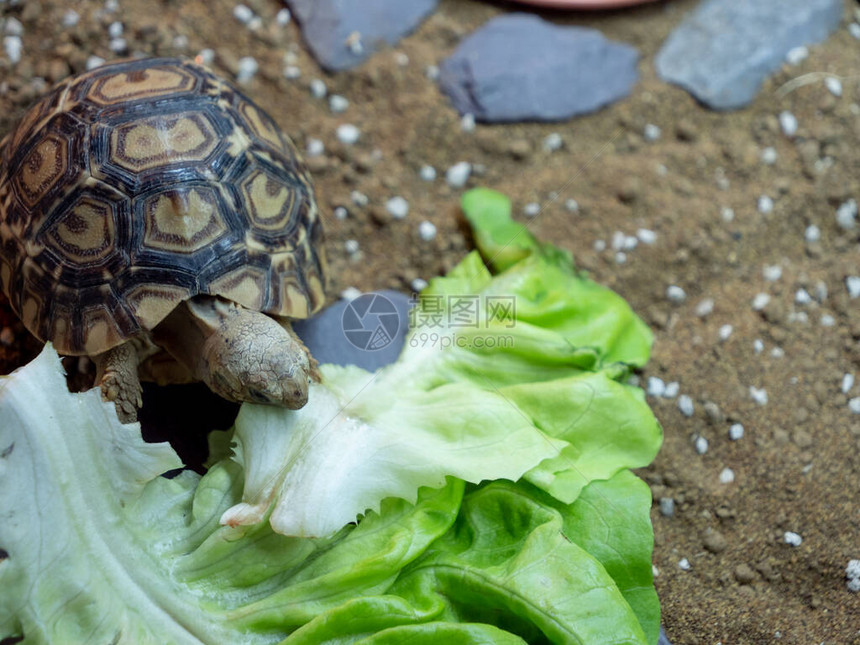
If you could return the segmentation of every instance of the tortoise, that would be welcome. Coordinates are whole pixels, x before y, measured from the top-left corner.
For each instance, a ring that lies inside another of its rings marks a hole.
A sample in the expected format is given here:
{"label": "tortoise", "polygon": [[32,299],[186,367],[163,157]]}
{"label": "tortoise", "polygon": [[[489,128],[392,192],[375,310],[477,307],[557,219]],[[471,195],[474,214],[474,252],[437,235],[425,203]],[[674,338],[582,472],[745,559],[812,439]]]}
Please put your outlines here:
{"label": "tortoise", "polygon": [[200,380],[225,399],[280,405],[296,410],[306,404],[310,378],[319,379],[314,361],[288,321],[308,317],[324,304],[325,258],[322,245],[323,232],[310,175],[294,145],[265,112],[230,83],[200,65],[184,59],[157,58],[115,62],[62,81],[24,115],[19,124],[0,143],[0,286],[28,330],[42,341],[50,341],[60,354],[93,357],[103,398],[114,402],[121,421],[133,422],[142,404],[140,378],[164,384]]}

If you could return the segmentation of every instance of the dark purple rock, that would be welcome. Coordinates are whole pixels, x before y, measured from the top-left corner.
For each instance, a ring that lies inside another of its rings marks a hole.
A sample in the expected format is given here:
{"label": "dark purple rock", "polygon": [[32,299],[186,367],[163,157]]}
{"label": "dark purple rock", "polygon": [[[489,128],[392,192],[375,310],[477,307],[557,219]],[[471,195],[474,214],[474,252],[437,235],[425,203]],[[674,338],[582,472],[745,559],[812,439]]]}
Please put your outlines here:
{"label": "dark purple rock", "polygon": [[638,79],[637,62],[640,54],[632,46],[607,40],[599,31],[587,28],[558,26],[531,14],[514,13],[496,17],[468,36],[441,66],[439,84],[460,113],[474,115],[477,120],[486,122],[539,121],[556,121],[595,111],[629,94]]}
{"label": "dark purple rock", "polygon": [[[416,28],[437,6],[439,0],[285,0],[300,25],[306,42],[312,53],[322,67],[331,72],[355,67],[381,48],[393,45]],[[358,35],[359,48],[349,46],[354,34]]]}

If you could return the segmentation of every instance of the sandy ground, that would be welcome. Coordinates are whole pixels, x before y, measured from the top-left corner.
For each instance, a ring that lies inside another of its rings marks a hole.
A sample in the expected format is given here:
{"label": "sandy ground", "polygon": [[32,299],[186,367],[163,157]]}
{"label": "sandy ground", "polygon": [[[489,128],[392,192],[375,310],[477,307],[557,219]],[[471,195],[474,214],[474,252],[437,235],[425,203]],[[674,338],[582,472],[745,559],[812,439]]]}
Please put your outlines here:
{"label": "sandy ground", "polygon": [[[108,24],[121,20],[130,53],[194,56],[206,47],[215,50],[214,68],[234,76],[241,56],[255,56],[261,69],[245,88],[304,149],[311,137],[325,142],[326,155],[310,160],[327,225],[332,299],[346,287],[410,289],[411,281],[445,272],[471,247],[458,210],[459,191],[418,179],[423,163],[443,171],[460,160],[481,166],[469,184],[498,188],[512,197],[517,214],[530,202],[542,205],[529,225],[537,236],[570,249],[582,268],[626,297],[657,333],[654,358],[642,375],[676,383],[693,404],[692,417],[680,413],[677,399],[650,399],[665,429],[665,444],[654,465],[640,473],[654,490],[655,565],[665,627],[673,643],[860,643],[860,595],[846,590],[844,570],[849,560],[860,556],[860,415],[851,413],[847,400],[860,395],[860,386],[841,392],[843,374],[860,372],[860,300],[849,300],[844,278],[860,274],[859,234],[836,226],[835,209],[849,198],[860,198],[860,86],[857,74],[860,44],[845,28],[854,5],[846,0],[846,21],[826,44],[813,48],[808,60],[775,74],[749,109],[716,114],[655,77],[652,57],[693,1],[676,0],[608,14],[543,14],[556,22],[598,27],[608,36],[640,48],[642,80],[629,98],[594,115],[563,123],[484,126],[463,134],[459,117],[425,74],[426,66],[438,64],[465,34],[512,5],[468,0],[446,0],[415,34],[353,71],[327,77],[305,52],[297,26],[275,27],[276,1],[246,2],[265,22],[257,32],[238,24],[227,1],[121,2],[112,14],[103,3],[28,1],[0,10],[24,24],[22,60],[14,67],[0,57],[0,137],[48,83],[83,69],[91,54],[110,59]],[[0,372],[9,372],[39,349],[1,301],[0,306]],[[843,96],[831,95],[820,78],[785,95],[776,91],[790,80],[813,71],[842,76]],[[348,110],[337,115],[307,90],[314,77],[350,101]],[[633,235],[642,228],[656,232],[656,241],[628,251],[622,263],[611,243],[615,234]],[[404,220],[392,220],[383,206],[395,194],[407,198],[411,210]],[[362,130],[357,146],[338,144],[335,127],[348,121]],[[781,134],[777,117],[785,109],[796,115],[800,129],[793,140]],[[561,135],[565,147],[550,154],[542,145],[551,132]],[[439,232],[430,242],[420,239],[417,226],[427,219]],[[670,284],[683,288],[687,299],[675,304],[665,295]],[[76,26],[62,27],[62,15],[71,7],[81,16]],[[772,213],[760,213],[756,205],[763,194],[774,200]],[[806,242],[803,233],[812,223],[820,228],[820,241]],[[299,67],[301,78],[288,81],[282,73],[285,63]],[[674,499],[674,516],[660,514],[660,498]],[[744,438],[729,440],[729,426],[743,424]],[[648,123],[661,128],[656,142],[643,136]],[[783,542],[787,530],[803,537],[796,548]],[[767,403],[753,401],[750,387],[766,390]],[[759,293],[771,298],[759,312],[751,304]],[[799,288],[813,296],[807,305],[794,302]],[[764,164],[761,152],[772,146],[776,163]],[[712,298],[713,312],[698,316],[697,307]],[[368,196],[368,206],[355,205],[352,190]],[[720,473],[731,468],[735,481],[722,484]],[[344,221],[332,215],[338,205],[349,210]],[[347,240],[358,241],[359,253],[346,253]],[[708,439],[707,453],[696,452],[698,438]],[[580,205],[575,214],[564,206],[571,197]],[[721,340],[723,326],[732,325],[731,335]]]}

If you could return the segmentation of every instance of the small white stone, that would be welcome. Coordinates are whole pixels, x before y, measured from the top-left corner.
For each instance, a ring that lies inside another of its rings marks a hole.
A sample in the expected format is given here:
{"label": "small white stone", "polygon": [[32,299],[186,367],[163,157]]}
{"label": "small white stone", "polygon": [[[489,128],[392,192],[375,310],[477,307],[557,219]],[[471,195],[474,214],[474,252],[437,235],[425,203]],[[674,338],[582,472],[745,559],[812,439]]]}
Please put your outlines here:
{"label": "small white stone", "polygon": [[699,317],[703,318],[708,316],[713,312],[715,303],[713,299],[707,298],[697,303],[695,310],[695,314]]}
{"label": "small white stone", "polygon": [[779,280],[782,275],[782,267],[779,265],[765,265],[762,272],[765,280],[773,282]]}
{"label": "small white stone", "polygon": [[709,442],[705,437],[699,436],[696,439],[694,444],[697,454],[702,455],[706,454],[709,448]]}
{"label": "small white stone", "polygon": [[635,249],[638,245],[639,241],[638,237],[634,236],[624,236],[622,247],[623,251],[631,251]]}
{"label": "small white stone", "polygon": [[336,132],[338,140],[347,145],[355,144],[360,139],[360,131],[354,124],[343,124],[338,127]]}
{"label": "small white stone", "polygon": [[471,173],[472,167],[468,162],[459,162],[446,170],[446,181],[451,187],[460,188],[464,186],[468,180]]}
{"label": "small white stone", "polygon": [[839,78],[832,76],[828,76],[825,80],[825,85],[828,90],[832,94],[837,97],[841,97],[843,92],[842,84]]}
{"label": "small white stone", "polygon": [[282,27],[285,26],[291,22],[292,16],[290,10],[287,8],[281,8],[277,13],[275,18],[276,24]]}
{"label": "small white stone", "polygon": [[316,78],[310,81],[309,86],[309,90],[311,94],[314,98],[321,99],[326,97],[327,93],[327,87],[324,81],[320,79]]}
{"label": "small white stone", "polygon": [[593,243],[593,247],[594,251],[600,253],[606,250],[607,246],[606,241],[602,239],[598,239]]}
{"label": "small white stone", "polygon": [[105,0],[104,6],[105,10],[109,13],[114,13],[119,10],[119,5],[118,0]]}
{"label": "small white stone", "polygon": [[86,62],[86,69],[91,70],[96,68],[105,63],[105,59],[95,55],[91,55]]}
{"label": "small white stone", "polygon": [[301,70],[298,66],[294,65],[286,65],[283,70],[283,74],[285,78],[289,80],[293,80],[297,79],[301,77]]}
{"label": "small white stone", "polygon": [[10,62],[14,64],[19,62],[21,60],[23,47],[23,40],[18,36],[13,35],[11,36],[5,36],[3,39],[4,48],[6,55]]}
{"label": "small white stone", "polygon": [[750,385],[749,390],[750,395],[754,402],[760,405],[766,405],[768,402],[768,396],[765,388],[757,388]]}
{"label": "small white stone", "polygon": [[395,219],[403,219],[409,214],[409,204],[407,200],[401,196],[396,196],[389,199],[386,203],[386,209],[391,216]]}
{"label": "small white stone", "polygon": [[429,241],[433,240],[436,236],[437,232],[436,226],[432,223],[425,220],[420,223],[418,229],[418,233],[420,238],[425,241]]}
{"label": "small white stone", "polygon": [[357,190],[353,190],[350,195],[353,202],[357,205],[361,207],[366,207],[369,203],[369,197],[363,193]]}
{"label": "small white stone", "polygon": [[642,243],[650,245],[655,243],[657,239],[657,235],[653,230],[641,228],[637,230],[636,236]]}
{"label": "small white stone", "polygon": [[851,299],[854,299],[860,297],[860,276],[848,276],[845,280],[847,290]]}
{"label": "small white stone", "polygon": [[765,214],[769,214],[773,211],[774,205],[773,199],[766,195],[761,195],[758,199],[757,204],[757,208],[760,213]]}
{"label": "small white stone", "polygon": [[850,23],[848,26],[849,33],[856,39],[860,40],[860,24],[856,23]]}
{"label": "small white stone", "polygon": [[719,328],[718,333],[719,339],[723,342],[729,339],[733,332],[733,326],[730,324],[724,324]]}
{"label": "small white stone", "polygon": [[474,132],[476,125],[475,118],[474,114],[468,113],[461,117],[460,124],[461,131],[468,133]]}
{"label": "small white stone", "polygon": [[734,482],[735,478],[735,474],[731,468],[725,467],[721,472],[719,476],[720,483],[727,484]]}
{"label": "small white stone", "polygon": [[853,579],[848,579],[846,583],[846,587],[849,592],[855,593],[860,592],[860,578],[851,578]]}
{"label": "small white stone", "polygon": [[836,322],[835,318],[829,314],[822,314],[820,321],[821,326],[827,327],[831,327],[835,326]]}
{"label": "small white stone", "polygon": [[348,211],[345,207],[341,206],[336,206],[333,211],[334,217],[338,220],[343,220],[347,219],[348,215]]}
{"label": "small white stone", "polygon": [[728,223],[733,221],[735,217],[735,213],[733,209],[729,207],[723,207],[721,210],[721,217],[724,222]]}
{"label": "small white stone", "polygon": [[652,376],[648,377],[646,393],[651,396],[656,397],[662,397],[665,392],[666,386],[664,381],[658,377]]}
{"label": "small white stone", "polygon": [[354,32],[347,38],[346,43],[347,49],[355,56],[361,56],[364,52],[364,46],[362,42],[360,32]]}
{"label": "small white stone", "polygon": [[770,301],[770,295],[765,293],[758,293],[754,298],[752,302],[752,306],[753,310],[757,311],[761,311],[767,306]]}
{"label": "small white stone", "polygon": [[661,497],[659,501],[659,507],[661,515],[665,517],[670,517],[674,516],[675,512],[675,500],[670,497]]}
{"label": "small white stone", "polygon": [[423,165],[419,170],[419,175],[420,179],[427,182],[432,182],[436,180],[437,174],[436,170],[433,166],[427,165]]}
{"label": "small white stone", "polygon": [[694,412],[694,405],[692,399],[687,395],[682,395],[678,397],[677,405],[680,412],[686,417],[692,417]]}
{"label": "small white stone", "polygon": [[354,287],[348,287],[340,293],[340,298],[349,301],[351,301],[361,296],[362,292],[358,289]]}
{"label": "small white stone", "polygon": [[348,254],[352,255],[356,254],[359,250],[359,245],[358,241],[353,239],[345,240],[344,248]]}
{"label": "small white stone", "polygon": [[789,531],[785,531],[783,538],[784,542],[789,545],[795,547],[800,546],[802,542],[802,537],[797,533]]}
{"label": "small white stone", "polygon": [[841,204],[838,208],[836,214],[836,220],[838,225],[845,230],[853,230],[857,224],[856,219],[858,212],[858,205],[856,200],[852,198]]}
{"label": "small white stone", "polygon": [[307,156],[312,157],[322,155],[325,151],[325,147],[323,142],[318,139],[312,138],[307,141],[306,152]]}
{"label": "small white stone", "polygon": [[645,140],[650,142],[657,141],[660,137],[662,133],[660,127],[650,123],[645,125],[644,130],[644,136]]}
{"label": "small white stone", "polygon": [[579,203],[574,198],[568,198],[565,202],[565,209],[569,212],[574,213],[578,213],[580,209]]}
{"label": "small white stone", "polygon": [[80,19],[79,15],[75,10],[69,9],[63,13],[61,20],[61,25],[66,28],[70,28],[76,26]]}
{"label": "small white stone", "polygon": [[204,48],[199,51],[196,58],[201,64],[206,65],[210,65],[214,62],[215,58],[215,51],[210,48]]}
{"label": "small white stone", "polygon": [[627,261],[627,254],[622,251],[618,251],[615,255],[615,260],[616,264],[625,264]]}
{"label": "small white stone", "polygon": [[679,568],[685,571],[687,571],[691,569],[691,565],[688,559],[687,558],[683,558],[679,560],[678,565]]}
{"label": "small white stone", "polygon": [[797,65],[808,57],[809,51],[807,47],[803,46],[799,46],[791,49],[786,55],[786,61],[792,65]]}
{"label": "small white stone", "polygon": [[124,29],[122,22],[116,21],[111,23],[108,27],[108,36],[111,38],[118,38],[122,36]]}
{"label": "small white stone", "polygon": [[653,564],[652,565],[652,576],[655,578],[659,576],[660,572],[657,566]]}
{"label": "small white stone", "polygon": [[668,382],[666,386],[663,396],[664,398],[671,399],[675,398],[679,392],[679,382]]}
{"label": "small white stone", "polygon": [[21,36],[24,32],[24,28],[22,23],[18,19],[13,16],[11,16],[6,19],[4,26],[4,30],[5,34],[10,35]]}
{"label": "small white stone", "polygon": [[187,50],[189,43],[189,38],[184,34],[178,34],[173,39],[173,44],[174,48],[181,50]]}
{"label": "small white stone", "polygon": [[779,123],[784,134],[789,137],[793,137],[797,133],[798,127],[798,122],[795,116],[791,113],[787,111],[784,111],[779,114]]}
{"label": "small white stone", "polygon": [[255,58],[248,56],[239,59],[238,63],[237,80],[241,83],[250,81],[258,71],[258,64]]}
{"label": "small white stone", "polygon": [[819,280],[815,286],[815,291],[814,295],[816,300],[822,304],[827,298],[828,293],[828,289],[826,283]]}
{"label": "small white stone", "polygon": [[240,22],[247,25],[254,17],[254,12],[247,6],[243,4],[237,4],[233,9],[233,14],[236,19]]}
{"label": "small white stone", "polygon": [[430,80],[437,80],[440,74],[440,70],[438,66],[434,65],[428,65],[425,69],[425,76]]}
{"label": "small white stone", "polygon": [[856,414],[860,414],[860,397],[855,397],[850,399],[848,403],[851,412]]}
{"label": "small white stone", "polygon": [[820,240],[821,234],[819,227],[813,224],[807,227],[804,233],[804,237],[807,242],[816,242]]}
{"label": "small white stone", "polygon": [[663,164],[658,164],[656,167],[656,171],[657,175],[661,177],[665,177],[668,173],[668,167]]}
{"label": "small white stone", "polygon": [[804,325],[809,323],[809,317],[806,311],[791,311],[788,316],[788,321],[794,323],[804,324]]}
{"label": "small white stone", "polygon": [[783,349],[779,347],[773,347],[770,353],[771,357],[776,358],[780,358],[784,357],[785,353]]}
{"label": "small white stone", "polygon": [[117,53],[124,53],[127,49],[127,41],[123,38],[114,38],[109,40],[109,48],[112,52]]}
{"label": "small white stone", "polygon": [[854,387],[855,377],[853,373],[845,373],[842,378],[840,387],[842,394],[847,394]]}
{"label": "small white stone", "polygon": [[563,144],[563,139],[559,133],[552,133],[546,136],[543,142],[543,147],[545,151],[549,152],[553,152],[558,150],[562,148]]}
{"label": "small white stone", "polygon": [[753,343],[753,347],[754,351],[756,354],[760,354],[764,349],[764,343],[759,339],[755,339]]}
{"label": "small white stone", "polygon": [[846,567],[845,572],[846,578],[851,579],[860,579],[860,559],[851,559]]}
{"label": "small white stone", "polygon": [[767,147],[762,150],[761,157],[762,162],[767,165],[772,165],[776,163],[778,155],[774,147]]}
{"label": "small white stone", "polygon": [[348,109],[349,105],[349,101],[344,97],[340,95],[331,95],[329,98],[329,107],[332,112],[336,114],[342,113]]}
{"label": "small white stone", "polygon": [[739,440],[743,438],[745,429],[743,425],[739,423],[735,423],[730,426],[729,431],[729,436],[730,440],[735,441]]}
{"label": "small white stone", "polygon": [[428,286],[428,282],[421,278],[415,278],[410,282],[410,286],[413,292],[420,292],[424,290]]}
{"label": "small white stone", "polygon": [[523,214],[527,217],[535,217],[541,212],[541,207],[539,203],[535,202],[530,202],[525,205],[523,209]]}
{"label": "small white stone", "polygon": [[812,303],[812,298],[808,292],[805,289],[801,288],[796,291],[794,300],[796,304],[801,305],[806,305]]}
{"label": "small white stone", "polygon": [[684,290],[680,287],[676,285],[670,285],[666,291],[666,295],[669,300],[674,303],[682,303],[686,298],[686,294]]}
{"label": "small white stone", "polygon": [[625,237],[626,237],[624,233],[620,231],[616,231],[613,235],[611,243],[613,250],[622,250],[624,247]]}
{"label": "small white stone", "polygon": [[408,65],[410,60],[408,55],[403,52],[395,52],[394,57],[395,61],[398,66],[404,67]]}

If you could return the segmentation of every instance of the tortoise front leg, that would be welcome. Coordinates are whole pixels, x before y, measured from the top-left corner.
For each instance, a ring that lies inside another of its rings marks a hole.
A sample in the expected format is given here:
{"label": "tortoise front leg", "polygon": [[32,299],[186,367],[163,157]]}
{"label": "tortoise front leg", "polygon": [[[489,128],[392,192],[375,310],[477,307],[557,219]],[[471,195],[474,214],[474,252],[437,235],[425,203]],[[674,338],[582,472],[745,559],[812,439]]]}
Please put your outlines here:
{"label": "tortoise front leg", "polygon": [[96,378],[96,384],[101,388],[103,400],[114,402],[119,419],[123,424],[137,422],[137,411],[142,405],[142,389],[139,378],[138,369],[139,359],[137,350],[132,341],[128,341],[94,358],[97,367]]}

